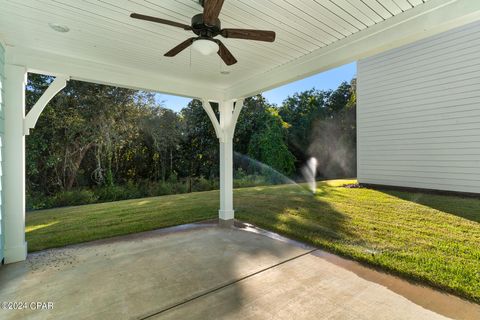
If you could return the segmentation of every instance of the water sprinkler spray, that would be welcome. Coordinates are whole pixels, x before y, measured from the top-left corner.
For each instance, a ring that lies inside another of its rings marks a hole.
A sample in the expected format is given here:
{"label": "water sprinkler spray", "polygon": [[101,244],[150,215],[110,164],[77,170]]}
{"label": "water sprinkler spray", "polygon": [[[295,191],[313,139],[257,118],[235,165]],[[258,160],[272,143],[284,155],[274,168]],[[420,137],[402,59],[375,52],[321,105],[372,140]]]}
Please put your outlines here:
{"label": "water sprinkler spray", "polygon": [[308,184],[310,190],[314,195],[316,192],[317,186],[316,181],[316,177],[318,162],[316,158],[315,157],[311,157],[306,163],[304,167],[302,167],[301,171],[303,176],[305,180]]}

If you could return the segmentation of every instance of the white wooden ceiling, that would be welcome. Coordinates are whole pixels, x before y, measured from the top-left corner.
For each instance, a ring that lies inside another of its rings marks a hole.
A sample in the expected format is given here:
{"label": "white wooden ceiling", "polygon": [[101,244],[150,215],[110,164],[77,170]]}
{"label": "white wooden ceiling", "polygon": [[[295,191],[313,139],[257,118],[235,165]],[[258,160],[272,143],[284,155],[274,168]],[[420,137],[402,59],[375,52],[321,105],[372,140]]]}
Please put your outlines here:
{"label": "white wooden ceiling", "polygon": [[[116,66],[123,66],[181,81],[185,79],[202,84],[206,84],[225,90],[237,84],[275,70],[369,28],[381,24],[395,16],[405,14],[414,7],[426,5],[427,0],[226,0],[220,16],[223,27],[264,29],[276,31],[277,37],[275,43],[270,43],[220,38],[240,62],[230,67],[225,66],[217,55],[204,57],[190,48],[173,58],[163,57],[164,53],[194,34],[178,28],[132,19],[128,15],[133,12],[160,17],[188,24],[192,16],[203,10],[196,0],[0,0],[0,38],[8,47],[32,49],[43,52]],[[50,22],[70,27],[69,33],[59,33],[49,27]]]}

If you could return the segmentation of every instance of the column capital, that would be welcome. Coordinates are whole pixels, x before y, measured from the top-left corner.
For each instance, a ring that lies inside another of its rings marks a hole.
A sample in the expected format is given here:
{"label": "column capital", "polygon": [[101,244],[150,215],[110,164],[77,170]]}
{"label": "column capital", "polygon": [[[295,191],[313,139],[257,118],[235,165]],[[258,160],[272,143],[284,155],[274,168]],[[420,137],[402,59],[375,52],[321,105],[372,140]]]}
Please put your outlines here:
{"label": "column capital", "polygon": [[4,65],[5,69],[5,84],[8,85],[10,81],[14,82],[18,82],[18,80],[20,77],[25,85],[27,82],[27,70],[26,66],[9,64],[8,63]]}

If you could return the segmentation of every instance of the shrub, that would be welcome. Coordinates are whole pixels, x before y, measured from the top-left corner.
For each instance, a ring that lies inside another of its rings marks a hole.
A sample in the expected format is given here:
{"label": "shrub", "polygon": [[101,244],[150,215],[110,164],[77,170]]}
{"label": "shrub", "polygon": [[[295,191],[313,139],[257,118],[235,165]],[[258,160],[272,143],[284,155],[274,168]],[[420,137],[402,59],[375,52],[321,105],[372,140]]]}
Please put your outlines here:
{"label": "shrub", "polygon": [[119,186],[113,185],[114,186],[103,187],[99,187],[94,189],[95,193],[98,197],[99,201],[106,201],[104,202],[115,201],[120,199],[124,199],[124,195],[123,188]]}
{"label": "shrub", "polygon": [[76,190],[72,191],[65,191],[57,193],[54,197],[53,196],[48,204],[48,207],[54,207],[71,206],[94,203],[98,200],[98,198],[93,191],[89,190]]}
{"label": "shrub", "polygon": [[246,178],[248,175],[246,171],[242,168],[241,167],[236,170],[235,169],[233,176],[234,174],[234,179],[242,180]]}
{"label": "shrub", "polygon": [[241,178],[238,178],[234,179],[234,187],[237,188],[251,187],[258,186],[275,184],[269,179],[270,178],[263,175],[251,174],[253,175],[240,175]]}
{"label": "shrub", "polygon": [[122,200],[138,198],[145,196],[143,192],[143,188],[136,184],[130,182],[126,182],[128,183],[124,185],[117,185],[98,187],[94,189],[94,191],[100,202],[106,202]]}
{"label": "shrub", "polygon": [[27,191],[26,198],[26,210],[38,210],[47,208],[51,207],[51,202],[52,198],[45,195],[41,193],[35,192],[31,192]]}
{"label": "shrub", "polygon": [[148,196],[157,196],[173,194],[174,192],[174,183],[162,182],[151,182],[146,189]]}
{"label": "shrub", "polygon": [[214,184],[213,181],[205,179],[204,177],[200,177],[196,179],[194,179],[192,186],[192,190],[193,192],[208,191],[213,189],[214,188]]}
{"label": "shrub", "polygon": [[178,194],[187,193],[188,191],[188,183],[185,181],[179,181],[174,184],[173,185],[172,194]]}
{"label": "shrub", "polygon": [[[189,189],[189,181],[184,179],[180,180],[175,176],[164,182],[159,180],[158,182],[145,180],[138,182],[134,182],[130,181],[122,185],[116,185],[96,187],[90,190],[86,189],[79,189],[68,191],[60,192],[52,196],[48,196],[40,193],[28,193],[27,198],[27,210],[35,210],[66,206],[71,206],[101,202],[108,202],[138,198],[187,193]],[[248,174],[241,169],[235,171],[234,188],[249,187],[272,184],[270,177],[256,174]],[[219,190],[219,179],[215,178],[207,179],[202,177],[192,179],[192,192],[215,190]]]}

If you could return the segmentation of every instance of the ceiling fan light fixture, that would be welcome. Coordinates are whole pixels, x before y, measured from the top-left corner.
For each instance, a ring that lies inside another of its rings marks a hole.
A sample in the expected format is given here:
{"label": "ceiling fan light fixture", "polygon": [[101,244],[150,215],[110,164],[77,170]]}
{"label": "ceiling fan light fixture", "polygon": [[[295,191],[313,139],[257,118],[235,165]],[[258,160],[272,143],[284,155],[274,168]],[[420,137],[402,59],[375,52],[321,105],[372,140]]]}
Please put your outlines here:
{"label": "ceiling fan light fixture", "polygon": [[219,46],[215,41],[207,39],[198,39],[193,42],[192,47],[197,51],[203,55],[207,56],[218,52],[219,50]]}

